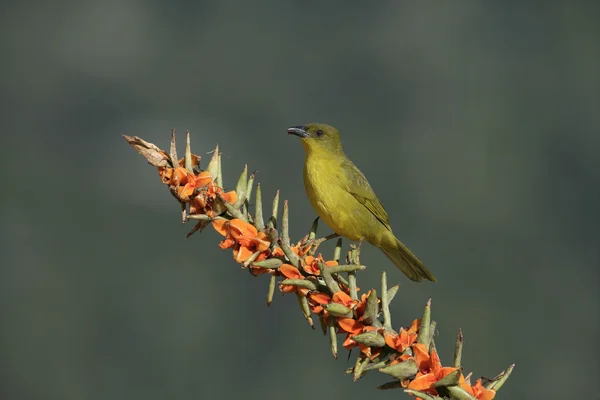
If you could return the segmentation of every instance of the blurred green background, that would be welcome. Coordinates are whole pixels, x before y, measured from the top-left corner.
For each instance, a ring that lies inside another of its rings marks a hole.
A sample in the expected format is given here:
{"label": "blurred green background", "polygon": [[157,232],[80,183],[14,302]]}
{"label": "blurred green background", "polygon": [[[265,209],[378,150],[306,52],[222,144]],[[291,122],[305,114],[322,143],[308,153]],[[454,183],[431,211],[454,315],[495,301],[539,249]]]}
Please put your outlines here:
{"label": "blurred green background", "polygon": [[[363,170],[389,212],[395,232],[436,274],[439,284],[414,284],[406,280],[376,248],[364,245],[361,260],[371,267],[358,278],[363,290],[379,284],[381,270],[402,285],[392,307],[395,328],[419,316],[427,299],[432,298],[442,362],[450,363],[457,329],[465,333],[464,371],[491,377],[514,362],[516,369],[497,399],[598,398],[600,221],[600,7],[598,2],[547,1],[542,3],[494,2],[346,2],[210,1],[151,2],[110,0],[102,2],[5,3],[0,14],[1,71],[2,181],[0,217],[0,399],[85,399],[248,398],[407,398],[400,391],[376,392],[374,388],[388,379],[372,373],[354,384],[342,371],[350,365],[344,352],[333,361],[326,338],[305,324],[293,298],[277,296],[271,308],[265,307],[267,278],[252,278],[217,247],[220,237],[211,229],[185,240],[190,225],[180,225],[178,207],[152,168],[124,142],[120,134],[138,135],[167,149],[171,128],[191,131],[194,152],[204,154],[220,143],[226,184],[233,187],[245,162],[255,171],[269,200],[277,188],[290,203],[292,235],[296,240],[306,233],[314,216],[304,192],[301,171],[304,153],[297,138],[286,135],[286,127],[313,121],[326,122],[340,128],[347,155]],[[330,254],[332,242],[322,248]]]}

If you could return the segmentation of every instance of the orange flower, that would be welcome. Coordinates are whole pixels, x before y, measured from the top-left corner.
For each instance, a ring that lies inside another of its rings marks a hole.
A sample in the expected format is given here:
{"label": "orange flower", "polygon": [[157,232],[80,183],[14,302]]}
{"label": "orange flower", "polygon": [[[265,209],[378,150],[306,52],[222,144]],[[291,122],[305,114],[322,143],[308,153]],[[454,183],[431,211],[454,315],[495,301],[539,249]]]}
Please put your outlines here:
{"label": "orange flower", "polygon": [[[279,267],[279,272],[288,279],[305,279],[304,275],[295,267],[289,264],[284,264]],[[308,289],[304,288],[299,288],[293,285],[280,284],[280,290],[285,293],[298,292],[304,296],[308,295]]]}
{"label": "orange flower", "polygon": [[328,294],[320,292],[314,292],[309,294],[309,303],[311,307],[311,311],[316,314],[319,314],[324,311],[322,306],[331,302],[331,298]]}
{"label": "orange flower", "polygon": [[[420,370],[413,381],[408,386],[409,389],[417,390],[435,394],[438,392],[432,386],[433,384],[449,374],[457,370],[457,368],[451,367],[442,367],[440,360],[435,349],[432,349],[427,361],[423,357],[423,350],[426,353],[425,345],[419,343],[413,346],[417,360],[417,364]],[[420,356],[422,360],[418,360]]]}
{"label": "orange flower", "polygon": [[362,333],[365,326],[363,323],[356,320],[352,318],[348,318],[340,317],[337,321],[338,326],[343,331],[348,333],[352,335],[356,335],[357,334]]}
{"label": "orange flower", "polygon": [[316,257],[309,255],[304,258],[303,267],[304,271],[312,275],[319,276],[320,272],[319,263],[325,263],[326,267],[338,265],[338,262],[333,260],[329,261],[324,261],[324,260],[321,254]]}
{"label": "orange flower", "polygon": [[[359,322],[363,320],[363,316],[366,309],[366,305],[368,297],[370,296],[371,291],[370,289],[367,293],[363,293],[360,300],[359,300],[355,309],[355,313],[358,318]],[[379,298],[377,301],[379,302]]]}
{"label": "orange flower", "polygon": [[346,293],[341,290],[333,294],[332,300],[337,303],[342,305],[350,309],[352,309],[358,304],[358,300],[354,300]]}
{"label": "orange flower", "polygon": [[233,219],[229,221],[229,226],[230,234],[237,243],[244,247],[255,249],[258,251],[263,251],[267,250],[270,244],[268,240],[267,235],[263,232],[258,232],[256,228],[251,224],[240,219]]}
{"label": "orange flower", "polygon": [[340,330],[348,333],[343,345],[347,350],[349,350],[358,345],[361,352],[372,359],[379,355],[381,351],[381,348],[377,348],[373,351],[369,346],[357,343],[353,338],[355,335],[366,332],[377,331],[377,328],[362,323],[352,318],[344,318],[340,317],[337,322]]}
{"label": "orange flower", "polygon": [[255,251],[266,251],[270,244],[264,232],[258,232],[256,228],[251,224],[239,219],[225,220],[220,219],[213,221],[212,225],[216,231],[226,237],[220,244],[220,248],[234,248],[234,258],[239,264],[249,259]]}
{"label": "orange flower", "polygon": [[387,345],[401,353],[414,344],[418,337],[417,333],[420,323],[420,319],[414,319],[408,331],[401,327],[399,334],[397,335],[388,332],[385,336],[385,340]]}

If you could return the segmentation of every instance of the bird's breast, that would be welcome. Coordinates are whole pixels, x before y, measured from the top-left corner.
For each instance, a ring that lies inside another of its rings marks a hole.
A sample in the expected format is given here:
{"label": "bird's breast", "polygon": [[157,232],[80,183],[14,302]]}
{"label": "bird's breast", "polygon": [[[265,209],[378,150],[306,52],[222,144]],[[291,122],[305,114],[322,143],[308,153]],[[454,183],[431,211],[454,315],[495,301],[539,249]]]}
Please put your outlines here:
{"label": "bird's breast", "polygon": [[340,235],[355,241],[363,238],[361,220],[365,217],[364,208],[347,189],[348,185],[347,179],[341,167],[341,163],[334,159],[315,157],[308,157],[305,162],[304,173],[304,182],[306,191],[311,203],[317,214],[330,228]]}

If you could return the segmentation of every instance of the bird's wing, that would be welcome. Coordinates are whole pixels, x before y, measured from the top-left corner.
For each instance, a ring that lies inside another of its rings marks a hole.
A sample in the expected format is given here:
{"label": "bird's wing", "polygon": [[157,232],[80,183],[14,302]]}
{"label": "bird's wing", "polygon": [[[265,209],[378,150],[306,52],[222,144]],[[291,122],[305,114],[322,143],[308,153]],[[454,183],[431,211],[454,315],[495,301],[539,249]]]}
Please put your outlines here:
{"label": "bird's wing", "polygon": [[346,159],[345,164],[342,169],[346,173],[348,185],[346,189],[351,194],[375,216],[387,229],[391,231],[389,223],[388,215],[380,201],[375,194],[364,175],[350,160]]}

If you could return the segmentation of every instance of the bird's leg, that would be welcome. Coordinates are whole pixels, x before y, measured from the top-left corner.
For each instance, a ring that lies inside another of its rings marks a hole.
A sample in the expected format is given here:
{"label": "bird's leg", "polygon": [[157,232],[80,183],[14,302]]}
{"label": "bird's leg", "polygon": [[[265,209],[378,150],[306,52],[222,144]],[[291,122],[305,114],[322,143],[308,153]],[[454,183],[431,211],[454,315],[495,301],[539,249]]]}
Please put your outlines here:
{"label": "bird's leg", "polygon": [[310,248],[310,249],[308,253],[309,254],[313,256],[317,249],[323,242],[339,237],[339,236],[336,232],[325,237],[317,239],[313,239],[313,240],[308,242],[307,244]]}
{"label": "bird's leg", "polygon": [[[356,249],[356,255],[354,260],[349,260],[350,262],[354,261],[357,265],[360,265],[360,249],[362,245],[364,239],[361,238],[358,243],[357,245],[351,244],[351,248],[354,249]],[[348,256],[350,259],[350,254],[352,253],[349,253]]]}

